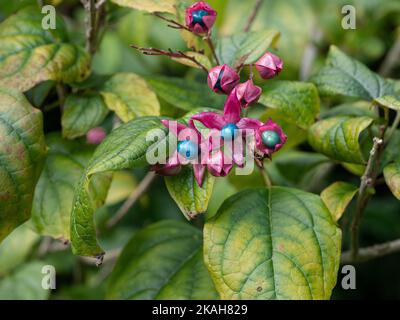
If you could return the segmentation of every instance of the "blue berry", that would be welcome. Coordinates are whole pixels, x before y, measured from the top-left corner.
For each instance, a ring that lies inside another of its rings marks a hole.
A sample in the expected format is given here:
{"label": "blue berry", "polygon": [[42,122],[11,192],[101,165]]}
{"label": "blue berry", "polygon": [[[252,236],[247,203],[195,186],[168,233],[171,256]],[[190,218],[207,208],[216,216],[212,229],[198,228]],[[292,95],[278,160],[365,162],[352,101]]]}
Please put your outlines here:
{"label": "blue berry", "polygon": [[203,10],[197,10],[192,13],[193,24],[199,23],[202,27],[205,27],[205,25],[203,21],[203,17],[209,15],[207,11]]}
{"label": "blue berry", "polygon": [[267,130],[261,133],[263,143],[267,148],[271,149],[275,148],[275,146],[281,142],[280,139],[279,134],[276,132],[272,130]]}
{"label": "blue berry", "polygon": [[185,140],[183,141],[179,141],[177,145],[177,151],[178,151],[180,155],[189,160],[195,159],[197,157],[198,153],[198,145],[193,142],[189,140]]}
{"label": "blue berry", "polygon": [[221,136],[223,140],[227,140],[228,141],[232,140],[237,136],[238,132],[238,128],[235,124],[231,123],[227,123],[221,130]]}

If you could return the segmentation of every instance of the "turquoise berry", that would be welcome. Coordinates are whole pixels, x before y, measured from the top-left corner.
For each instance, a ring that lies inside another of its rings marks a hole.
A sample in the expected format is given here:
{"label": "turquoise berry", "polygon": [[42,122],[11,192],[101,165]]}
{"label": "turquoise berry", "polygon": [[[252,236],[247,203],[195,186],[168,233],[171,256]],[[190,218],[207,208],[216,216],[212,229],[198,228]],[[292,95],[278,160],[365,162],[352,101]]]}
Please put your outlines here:
{"label": "turquoise berry", "polygon": [[189,140],[185,140],[183,141],[179,141],[177,146],[177,150],[181,156],[182,155],[185,158],[189,160],[191,160],[197,157],[198,153],[198,145],[193,142]]}
{"label": "turquoise berry", "polygon": [[280,139],[279,134],[276,132],[272,130],[267,130],[261,133],[263,143],[267,148],[271,149],[275,148],[275,146],[281,142]]}
{"label": "turquoise berry", "polygon": [[231,123],[227,123],[221,130],[221,136],[223,140],[232,140],[237,136],[238,132],[238,128],[235,124]]}
{"label": "turquoise berry", "polygon": [[207,11],[203,10],[197,10],[192,13],[193,24],[199,23],[202,27],[205,27],[205,25],[203,21],[203,17],[209,15]]}

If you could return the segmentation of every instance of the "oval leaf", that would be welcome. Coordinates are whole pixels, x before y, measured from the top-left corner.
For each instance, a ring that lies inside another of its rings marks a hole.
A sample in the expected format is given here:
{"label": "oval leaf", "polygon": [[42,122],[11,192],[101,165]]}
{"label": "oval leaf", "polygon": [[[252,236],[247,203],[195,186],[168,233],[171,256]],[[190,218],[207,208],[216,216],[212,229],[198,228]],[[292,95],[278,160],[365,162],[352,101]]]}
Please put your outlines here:
{"label": "oval leaf", "polygon": [[[39,234],[50,236],[54,238],[61,238],[64,240],[69,240],[70,213],[71,213],[74,189],[84,171],[85,167],[93,152],[94,147],[77,141],[67,141],[62,139],[56,134],[50,134],[46,139],[50,149],[47,159],[40,178],[36,186],[32,211],[32,222],[35,229]],[[100,205],[104,202],[111,180],[111,175],[105,175],[101,176],[97,176],[93,179],[91,187],[93,191],[94,201]]]}
{"label": "oval leaf", "polygon": [[108,108],[116,113],[122,121],[126,122],[140,116],[160,115],[160,106],[157,98],[154,92],[149,87],[144,79],[133,73],[117,73],[107,81],[101,91],[101,93]]}
{"label": "oval leaf", "polygon": [[317,85],[319,92],[323,95],[341,95],[360,98],[367,100],[371,100],[386,95],[394,94],[394,89],[392,84],[370,70],[364,65],[358,61],[349,57],[335,46],[331,46],[329,52],[325,65],[312,80]]}
{"label": "oval leaf", "polygon": [[90,62],[89,55],[81,48],[75,45],[69,44],[66,35],[66,30],[62,20],[57,19],[55,30],[46,30],[42,28],[42,20],[44,17],[36,6],[24,8],[16,14],[11,16],[0,24],[0,86],[7,86],[16,88],[22,91],[26,91],[42,81],[49,80],[68,83],[81,81],[88,76]]}
{"label": "oval leaf", "polygon": [[161,123],[160,118],[156,117],[143,117],[131,121],[122,125],[110,133],[103,142],[99,145],[80,179],[80,183],[76,186],[71,216],[71,223],[70,227],[72,251],[76,254],[90,256],[98,256],[103,254],[103,251],[97,242],[96,233],[93,217],[96,207],[94,200],[93,190],[89,189],[92,175],[103,172],[143,166],[147,166],[146,156],[146,152],[150,146],[154,145],[154,142],[146,140],[147,133],[151,130],[156,129],[163,130],[164,134],[168,131]]}
{"label": "oval leaf", "polygon": [[121,6],[127,7],[148,12],[166,12],[170,13],[175,14],[176,10],[175,9],[176,0],[144,0],[146,1],[140,0],[110,0],[113,2]]}
{"label": "oval leaf", "polygon": [[319,121],[310,128],[308,136],[308,140],[312,147],[319,152],[333,159],[349,163],[362,164],[365,162],[362,155],[359,143],[359,134],[372,123],[373,119],[366,117],[344,117],[335,117]]}
{"label": "oval leaf", "polygon": [[0,245],[0,277],[5,275],[18,266],[22,264],[32,251],[32,248],[39,239],[39,235],[31,230],[28,226],[29,222],[20,226],[13,231]]}
{"label": "oval leaf", "polygon": [[45,290],[42,286],[43,275],[42,270],[46,263],[35,261],[23,265],[10,275],[0,280],[0,300],[44,300],[48,298],[50,294],[50,290]]}
{"label": "oval leaf", "polygon": [[338,221],[344,212],[346,208],[357,192],[358,188],[351,184],[344,182],[335,182],[321,192],[321,198],[331,213],[334,221]]}
{"label": "oval leaf", "polygon": [[336,282],[340,256],[341,232],[332,220],[331,215],[319,196],[298,190],[273,186],[270,190],[264,189],[247,190],[233,196],[225,201],[215,216],[206,223],[204,231],[204,252],[206,265],[222,299],[328,299]]}
{"label": "oval leaf", "polygon": [[23,94],[11,89],[0,88],[0,187],[0,242],[15,228],[30,218],[34,190],[41,171],[46,153],[46,148],[43,131],[42,114],[39,110],[32,107],[26,99]]}
{"label": "oval leaf", "polygon": [[217,299],[218,295],[211,280],[202,258],[202,238],[201,231],[185,223],[174,221],[161,221],[138,232],[125,247],[118,260],[110,278],[107,294],[108,299]]}
{"label": "oval leaf", "polygon": [[259,103],[271,108],[278,109],[285,118],[290,122],[295,124],[302,129],[307,129],[315,122],[320,110],[320,103],[318,93],[316,87],[310,83],[286,81],[277,81],[263,87],[263,92],[259,99]]}
{"label": "oval leaf", "polygon": [[109,111],[102,98],[99,94],[78,95],[72,94],[67,97],[65,102],[61,121],[62,123],[62,131],[63,137],[71,139],[85,135],[89,130],[101,124],[106,117]]}
{"label": "oval leaf", "polygon": [[[194,58],[200,63],[208,70],[212,68],[212,64],[207,56],[201,53],[190,51],[184,53],[186,54],[186,55]],[[180,63],[194,68],[201,69],[199,65],[188,59],[182,58],[178,58],[172,57],[172,61],[173,60]]]}
{"label": "oval leaf", "polygon": [[396,162],[390,164],[385,167],[383,173],[384,173],[384,177],[387,184],[395,197],[400,200],[400,162]]}
{"label": "oval leaf", "polygon": [[242,32],[236,33],[232,36],[222,38],[217,41],[216,46],[216,52],[221,64],[225,63],[233,67],[236,67],[242,64],[248,64],[253,63],[261,57],[267,50],[270,46],[275,46],[279,39],[280,35],[278,31],[271,29],[248,32]]}
{"label": "oval leaf", "polygon": [[190,166],[185,166],[178,175],[165,177],[165,183],[170,194],[184,215],[188,220],[192,219],[199,214],[204,213],[207,209],[210,198],[211,197],[215,178],[207,172],[204,176],[202,187],[198,185],[195,179],[192,167]]}
{"label": "oval leaf", "polygon": [[383,96],[378,98],[374,100],[374,103],[380,106],[391,109],[396,111],[400,111],[400,100],[394,97],[395,96],[391,96],[387,95],[389,96]]}

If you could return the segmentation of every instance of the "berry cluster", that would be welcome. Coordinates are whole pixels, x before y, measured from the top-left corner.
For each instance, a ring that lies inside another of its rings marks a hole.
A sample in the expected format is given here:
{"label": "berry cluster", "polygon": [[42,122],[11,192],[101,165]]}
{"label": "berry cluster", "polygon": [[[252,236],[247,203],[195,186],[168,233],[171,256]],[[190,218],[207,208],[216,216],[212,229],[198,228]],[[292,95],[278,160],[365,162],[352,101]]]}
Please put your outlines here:
{"label": "berry cluster", "polygon": [[[181,123],[169,120],[162,120],[163,124],[177,137],[177,144],[175,149],[164,164],[154,166],[153,170],[162,175],[177,175],[183,165],[192,164],[197,183],[201,186],[206,169],[214,176],[226,176],[232,169],[235,164],[241,168],[245,162],[245,149],[251,144],[250,149],[260,166],[265,157],[271,158],[272,153],[278,151],[285,143],[287,138],[280,126],[275,123],[270,119],[265,123],[253,118],[241,117],[242,108],[246,108],[258,101],[263,89],[254,84],[252,78],[252,72],[250,72],[250,79],[240,84],[239,72],[226,64],[216,66],[209,70],[207,79],[208,85],[215,93],[227,95],[222,114],[215,112],[203,112],[193,115],[190,119],[187,126]],[[209,40],[211,29],[216,19],[217,13],[210,5],[204,2],[197,2],[186,9],[186,29],[196,34],[207,34]],[[267,51],[258,61],[253,64],[263,79],[270,79],[277,75],[283,68],[283,62],[279,57]],[[195,123],[199,123],[210,130],[206,136]],[[250,132],[255,139],[250,142],[244,137]]]}

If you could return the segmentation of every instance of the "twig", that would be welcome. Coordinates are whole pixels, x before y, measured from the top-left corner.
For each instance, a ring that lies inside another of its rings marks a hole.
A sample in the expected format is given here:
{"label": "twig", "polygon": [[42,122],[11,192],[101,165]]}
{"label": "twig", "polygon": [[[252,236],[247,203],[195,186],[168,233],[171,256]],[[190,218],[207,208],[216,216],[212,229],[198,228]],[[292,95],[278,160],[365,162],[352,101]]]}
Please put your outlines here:
{"label": "twig", "polygon": [[83,256],[79,257],[81,261],[87,264],[92,265],[96,265],[97,267],[101,265],[106,263],[115,261],[117,259],[121,252],[121,249],[114,249],[101,256],[100,260],[99,257],[93,258],[95,257],[87,257]]}
{"label": "twig", "polygon": [[388,76],[391,72],[394,67],[399,64],[400,58],[400,31],[397,36],[396,40],[386,56],[379,69],[379,73],[383,76]]}
{"label": "twig", "polygon": [[252,12],[249,17],[246,25],[243,31],[246,32],[248,32],[250,29],[257,15],[262,4],[262,1],[264,0],[257,0],[252,11]]}
{"label": "twig", "polygon": [[215,48],[213,42],[211,38],[211,29],[207,34],[207,35],[204,39],[209,47],[217,65],[220,65],[220,62],[216,53]]}
{"label": "twig", "polygon": [[126,215],[129,210],[141,196],[147,189],[150,185],[156,176],[156,174],[152,171],[148,173],[147,174],[125,202],[112,218],[107,222],[107,227],[110,228],[114,226],[116,224]]}
{"label": "twig", "polygon": [[264,165],[263,160],[261,160],[257,158],[255,158],[256,165],[259,169],[261,175],[264,181],[265,186],[269,189],[270,187],[271,189],[272,184],[267,172],[266,171],[264,167]]}
{"label": "twig", "polygon": [[82,3],[87,13],[85,21],[86,25],[86,49],[92,56],[96,52],[98,43],[98,33],[102,24],[104,21],[104,6],[107,1],[99,0],[96,4],[95,0],[81,0]]}
{"label": "twig", "polygon": [[205,72],[208,74],[208,69],[202,64],[194,57],[190,56],[179,50],[178,51],[174,51],[170,49],[166,50],[164,50],[156,48],[145,48],[134,45],[131,45],[131,47],[137,50],[146,55],[162,55],[174,58],[182,59],[186,59],[191,61],[197,65]]}
{"label": "twig", "polygon": [[154,12],[153,15],[169,23],[168,26],[169,27],[176,29],[182,29],[187,31],[190,32],[196,36],[201,38],[206,42],[210,49],[214,58],[216,63],[219,65],[220,63],[215,51],[215,48],[212,41],[211,36],[211,30],[209,31],[205,37],[192,31],[186,26],[176,21],[165,17],[159,12]]}
{"label": "twig", "polygon": [[377,174],[376,170],[379,166],[378,165],[383,148],[383,139],[387,127],[387,123],[381,130],[379,137],[373,137],[373,144],[364,174],[361,178],[361,181],[357,200],[356,209],[353,219],[351,229],[352,233],[351,246],[352,257],[355,261],[357,259],[359,247],[359,225],[365,209],[372,195],[369,189],[374,187]]}
{"label": "twig", "polygon": [[357,262],[363,262],[379,257],[391,254],[400,251],[400,239],[395,240],[381,244],[374,245],[369,247],[359,249],[359,251],[356,259],[353,258],[351,251],[347,251],[342,254],[341,259],[341,264],[345,264]]}
{"label": "twig", "polygon": [[186,30],[190,32],[192,32],[188,27],[174,20],[170,19],[169,19],[165,17],[159,12],[154,12],[153,15],[169,23],[167,26],[176,29],[182,29]]}

